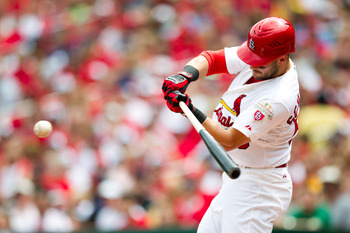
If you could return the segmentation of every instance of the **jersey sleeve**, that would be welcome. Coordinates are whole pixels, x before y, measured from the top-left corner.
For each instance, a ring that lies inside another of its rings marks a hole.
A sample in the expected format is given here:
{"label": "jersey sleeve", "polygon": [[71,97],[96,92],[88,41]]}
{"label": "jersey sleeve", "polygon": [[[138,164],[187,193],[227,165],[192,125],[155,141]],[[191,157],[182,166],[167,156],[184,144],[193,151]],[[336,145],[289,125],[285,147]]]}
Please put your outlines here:
{"label": "jersey sleeve", "polygon": [[268,133],[272,129],[276,126],[286,121],[290,114],[287,107],[280,101],[275,100],[265,99],[266,100],[261,100],[254,104],[246,110],[241,112],[239,116],[235,120],[233,126],[235,128],[251,139],[252,141],[262,137]]}
{"label": "jersey sleeve", "polygon": [[226,65],[224,49],[220,49],[222,50],[213,51],[209,50],[205,51],[203,51],[200,55],[204,56],[208,62],[209,68],[207,74],[207,76],[220,73],[228,73],[227,67]]}
{"label": "jersey sleeve", "polygon": [[242,71],[247,65],[247,64],[242,61],[238,56],[237,53],[238,47],[233,47],[227,48],[227,47],[224,49],[226,62],[227,69],[230,74],[236,74]]}

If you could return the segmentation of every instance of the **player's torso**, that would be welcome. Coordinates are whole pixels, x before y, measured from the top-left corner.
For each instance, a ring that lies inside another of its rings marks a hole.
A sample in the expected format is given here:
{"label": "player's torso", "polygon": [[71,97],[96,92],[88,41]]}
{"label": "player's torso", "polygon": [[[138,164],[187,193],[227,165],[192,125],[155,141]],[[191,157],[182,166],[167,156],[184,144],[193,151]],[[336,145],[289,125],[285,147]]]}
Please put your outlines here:
{"label": "player's torso", "polygon": [[[290,103],[286,103],[290,109],[295,106],[294,102],[297,102],[298,94],[298,88],[295,88],[295,91],[287,89],[282,91],[278,80],[269,80],[251,84],[245,84],[251,76],[251,72],[248,67],[240,73],[232,83],[228,90],[223,95],[213,114],[213,119],[226,128],[233,127],[236,118],[243,112],[255,105],[258,110],[252,114],[250,121],[244,126],[250,130],[263,122],[264,118],[272,118],[273,114],[273,109],[269,106],[268,102],[262,102],[259,100],[268,99],[273,99],[280,98],[281,92],[285,92],[286,95],[292,95],[289,99],[284,97],[283,102],[290,101]],[[268,167],[281,164],[289,161],[290,145],[291,139],[295,136],[297,129],[296,121],[294,126],[286,119],[284,120],[264,135],[237,149],[228,152],[238,164],[251,167]],[[296,85],[294,82],[289,85]]]}

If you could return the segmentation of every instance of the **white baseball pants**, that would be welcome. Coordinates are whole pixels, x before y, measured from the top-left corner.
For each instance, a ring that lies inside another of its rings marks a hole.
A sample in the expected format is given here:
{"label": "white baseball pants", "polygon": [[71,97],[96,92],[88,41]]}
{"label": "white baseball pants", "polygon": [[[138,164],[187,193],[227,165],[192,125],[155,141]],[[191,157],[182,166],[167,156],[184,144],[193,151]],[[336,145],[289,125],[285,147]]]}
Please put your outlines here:
{"label": "white baseball pants", "polygon": [[223,185],[218,195],[213,200],[210,206],[203,217],[198,227],[197,233],[265,233],[272,232],[274,222],[280,218],[287,210],[291,200],[292,194],[292,181],[287,168],[253,169],[251,168],[241,168],[241,174],[239,178],[235,180],[230,179],[224,172],[223,177]]}

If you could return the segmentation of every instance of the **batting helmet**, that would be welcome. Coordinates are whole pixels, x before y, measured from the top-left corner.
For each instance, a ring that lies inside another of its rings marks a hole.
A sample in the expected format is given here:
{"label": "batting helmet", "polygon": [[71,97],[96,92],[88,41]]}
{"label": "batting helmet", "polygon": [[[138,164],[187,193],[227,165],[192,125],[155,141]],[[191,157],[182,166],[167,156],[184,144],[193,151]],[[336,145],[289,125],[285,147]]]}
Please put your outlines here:
{"label": "batting helmet", "polygon": [[248,40],[241,45],[238,49],[238,57],[242,60],[249,65],[256,66],[261,66],[271,62],[276,59],[287,54],[295,52],[295,32],[293,26],[287,21],[281,18],[275,17],[268,17],[256,23],[251,29],[248,35]]}

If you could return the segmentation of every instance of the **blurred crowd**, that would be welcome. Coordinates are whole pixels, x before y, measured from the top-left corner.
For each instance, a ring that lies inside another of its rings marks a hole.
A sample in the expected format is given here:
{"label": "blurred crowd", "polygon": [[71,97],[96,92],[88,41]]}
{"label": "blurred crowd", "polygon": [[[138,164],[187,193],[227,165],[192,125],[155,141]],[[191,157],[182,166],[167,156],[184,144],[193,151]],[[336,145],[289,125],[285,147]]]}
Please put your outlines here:
{"label": "blurred crowd", "polygon": [[[291,22],[296,30],[296,53],[291,57],[297,66],[301,87],[301,110],[299,120],[299,133],[293,142],[292,158],[288,166],[293,179],[294,191],[292,203],[285,217],[278,222],[276,228],[314,230],[325,229],[350,230],[350,155],[350,0],[259,0],[180,0],[59,0],[12,0],[0,2],[0,232],[68,232],[95,229],[102,231],[114,231],[126,229],[195,228],[221,184],[221,171],[186,118],[168,110],[162,97],[161,86],[165,77],[182,69],[184,64],[203,50],[213,50],[239,45],[246,40],[249,29],[257,21],[268,16],[280,16]],[[188,91],[195,105],[209,116],[234,76],[214,75],[190,85]],[[38,138],[33,133],[33,125],[39,120],[49,120],[53,125],[53,131],[48,138]]]}

